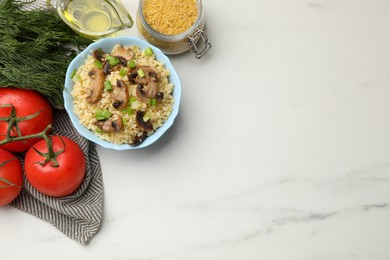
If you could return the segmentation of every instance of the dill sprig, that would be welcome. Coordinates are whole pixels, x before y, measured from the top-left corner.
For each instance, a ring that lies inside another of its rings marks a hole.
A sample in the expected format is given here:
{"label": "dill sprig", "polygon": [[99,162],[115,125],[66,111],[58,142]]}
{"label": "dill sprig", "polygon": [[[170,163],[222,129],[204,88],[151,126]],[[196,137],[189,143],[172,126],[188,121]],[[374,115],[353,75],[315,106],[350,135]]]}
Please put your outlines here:
{"label": "dill sprig", "polygon": [[50,102],[54,106],[58,108],[63,108],[63,98],[62,93],[64,89],[65,74],[68,66],[71,61],[77,54],[77,48],[80,50],[86,47],[92,41],[77,34],[68,27],[55,12],[45,9],[27,10],[22,7],[31,3],[9,0],[0,0],[0,87],[15,87],[31,89],[35,90],[43,94]]}

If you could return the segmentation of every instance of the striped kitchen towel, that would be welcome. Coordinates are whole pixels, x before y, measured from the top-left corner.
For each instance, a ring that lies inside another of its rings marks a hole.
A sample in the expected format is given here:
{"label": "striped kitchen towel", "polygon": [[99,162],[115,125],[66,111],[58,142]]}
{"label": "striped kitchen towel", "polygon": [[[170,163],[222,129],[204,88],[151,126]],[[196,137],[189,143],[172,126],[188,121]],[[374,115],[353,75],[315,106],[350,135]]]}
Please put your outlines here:
{"label": "striped kitchen towel", "polygon": [[[87,168],[85,177],[79,188],[72,194],[68,196],[60,198],[53,198],[40,193],[32,187],[24,176],[24,186],[20,194],[11,204],[14,207],[31,214],[50,223],[69,237],[83,244],[88,244],[92,238],[98,231],[101,225],[103,212],[103,186],[102,173],[99,158],[94,144],[79,135],[71,123],[70,119],[65,110],[55,110],[53,128],[54,134],[67,136],[78,143],[86,158]],[[24,158],[20,158],[22,163]]]}

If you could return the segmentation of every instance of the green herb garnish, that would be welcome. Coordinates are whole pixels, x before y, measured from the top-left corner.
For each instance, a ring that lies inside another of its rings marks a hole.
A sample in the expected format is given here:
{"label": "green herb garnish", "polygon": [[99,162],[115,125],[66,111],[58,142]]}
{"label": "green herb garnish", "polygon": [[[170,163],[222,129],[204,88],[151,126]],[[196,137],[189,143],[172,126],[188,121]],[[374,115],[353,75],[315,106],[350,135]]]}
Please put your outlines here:
{"label": "green herb garnish", "polygon": [[103,67],[103,65],[101,61],[97,60],[96,61],[95,59],[94,64],[98,69],[102,69]]}
{"label": "green herb garnish", "polygon": [[110,111],[106,110],[97,110],[95,113],[95,118],[99,121],[108,119],[113,114]]}
{"label": "green herb garnish", "polygon": [[33,1],[28,1],[0,0],[0,36],[1,40],[0,49],[0,87],[16,86],[21,88],[32,89],[37,91],[44,95],[55,107],[63,108],[63,98],[64,82],[67,69],[69,64],[77,54],[77,49],[81,50],[92,42],[92,41],[77,34],[69,28],[55,12],[43,9],[29,10],[28,9]]}
{"label": "green herb garnish", "polygon": [[110,62],[110,66],[112,67],[118,65],[119,63],[119,59],[116,58],[111,56],[107,56],[106,59],[107,60]]}
{"label": "green herb garnish", "polygon": [[127,69],[123,67],[120,69],[119,75],[122,77],[124,77],[127,73]]}
{"label": "green herb garnish", "polygon": [[114,90],[113,89],[111,82],[109,80],[105,80],[107,81],[104,81],[104,84],[105,90],[110,91]]}
{"label": "green herb garnish", "polygon": [[157,99],[153,98],[150,98],[149,101],[149,105],[152,106],[156,106],[157,104]]}
{"label": "green herb garnish", "polygon": [[137,98],[133,96],[131,97],[130,98],[128,104],[131,105],[131,103],[134,103],[132,102],[137,101]]}
{"label": "green herb garnish", "polygon": [[127,106],[129,107],[124,108],[121,112],[125,114],[132,115],[133,113],[133,108],[132,110],[131,106]]}
{"label": "green herb garnish", "polygon": [[137,99],[137,98],[133,96],[131,98],[130,96],[127,107],[122,110],[122,113],[126,113],[130,115],[134,114],[133,113],[132,103],[138,100]]}
{"label": "green herb garnish", "polygon": [[148,121],[151,119],[150,115],[148,113],[145,113],[144,117],[143,115],[143,121],[147,122]]}
{"label": "green herb garnish", "polygon": [[154,53],[151,47],[149,47],[144,50],[144,54],[149,57],[150,55],[151,57]]}
{"label": "green herb garnish", "polygon": [[74,69],[71,74],[70,77],[72,79],[73,79],[77,72],[77,69]]}
{"label": "green herb garnish", "polygon": [[136,61],[134,60],[129,60],[127,64],[127,67],[130,68],[135,68],[136,66]]}
{"label": "green herb garnish", "polygon": [[145,74],[143,70],[141,69],[140,68],[137,72],[138,74],[141,78],[145,77]]}

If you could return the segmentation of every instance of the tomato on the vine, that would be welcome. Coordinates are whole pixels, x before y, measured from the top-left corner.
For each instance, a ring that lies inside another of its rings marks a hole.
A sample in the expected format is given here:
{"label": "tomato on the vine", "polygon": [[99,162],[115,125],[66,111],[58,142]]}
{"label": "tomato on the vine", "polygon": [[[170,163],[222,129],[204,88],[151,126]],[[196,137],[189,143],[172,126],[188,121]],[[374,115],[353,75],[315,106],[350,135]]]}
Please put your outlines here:
{"label": "tomato on the vine", "polygon": [[5,150],[0,149],[0,206],[6,205],[13,201],[19,194],[21,190],[23,181],[22,172],[22,168],[20,163],[16,156]]}
{"label": "tomato on the vine", "polygon": [[86,160],[83,152],[76,142],[64,136],[54,136],[49,137],[53,150],[54,154],[49,154],[49,149],[45,140],[42,140],[34,144],[33,147],[28,150],[25,157],[25,174],[30,184],[38,191],[49,196],[56,197],[60,197],[69,195],[75,191],[80,185],[84,178],[86,169]]}
{"label": "tomato on the vine", "polygon": [[[20,135],[24,136],[39,133],[45,130],[48,125],[53,123],[53,111],[51,105],[45,97],[36,91],[27,89],[9,88],[0,88],[0,142],[6,138],[8,129],[11,129],[10,135],[15,137]],[[39,138],[34,138],[21,141],[15,141],[2,145],[1,148],[13,152],[23,152],[28,150],[31,146],[31,145],[40,140]],[[10,127],[10,121],[15,120],[19,121]],[[13,109],[14,107],[15,118],[11,118]],[[18,134],[18,128],[20,132]]]}

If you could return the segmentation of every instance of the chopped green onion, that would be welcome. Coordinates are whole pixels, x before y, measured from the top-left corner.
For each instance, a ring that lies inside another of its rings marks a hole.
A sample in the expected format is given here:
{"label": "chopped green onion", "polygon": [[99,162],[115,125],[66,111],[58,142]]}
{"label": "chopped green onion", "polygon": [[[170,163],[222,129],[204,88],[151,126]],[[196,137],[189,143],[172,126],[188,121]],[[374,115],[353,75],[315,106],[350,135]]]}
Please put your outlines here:
{"label": "chopped green onion", "polygon": [[130,107],[133,109],[137,109],[139,106],[139,102],[137,101],[135,101],[131,103]]}
{"label": "chopped green onion", "polygon": [[120,76],[123,77],[127,74],[127,69],[123,67],[122,67],[119,73]]}
{"label": "chopped green onion", "polygon": [[115,66],[119,64],[119,59],[116,58],[111,56],[107,56],[106,59],[107,60],[110,62],[110,66]]}
{"label": "chopped green onion", "polygon": [[128,104],[131,105],[131,103],[134,103],[132,102],[137,101],[137,98],[135,96],[131,96],[133,97],[130,97]]}
{"label": "chopped green onion", "polygon": [[79,74],[77,73],[77,69],[74,69],[70,75],[70,78],[74,81],[72,82],[77,82],[81,80],[81,78]]}
{"label": "chopped green onion", "polygon": [[102,69],[103,67],[103,65],[101,61],[97,60],[95,60],[94,64],[98,69]]}
{"label": "chopped green onion", "polygon": [[99,128],[98,128],[94,131],[97,133],[103,133],[103,131]]}
{"label": "chopped green onion", "polygon": [[157,99],[153,98],[149,99],[149,105],[152,106],[156,106],[157,104]]}
{"label": "chopped green onion", "polygon": [[144,50],[144,54],[149,57],[150,56],[154,54],[154,53],[151,47],[149,47]]}
{"label": "chopped green onion", "polygon": [[77,73],[77,69],[74,69],[71,74],[70,77],[72,80],[73,78],[76,74]]}
{"label": "chopped green onion", "polygon": [[146,76],[145,75],[145,74],[142,69],[139,69],[137,72],[138,74],[141,78]]}
{"label": "chopped green onion", "polygon": [[122,119],[122,123],[125,127],[127,124],[127,122],[125,118],[123,116]]}
{"label": "chopped green onion", "polygon": [[136,66],[136,61],[134,60],[129,60],[127,64],[127,67],[130,68],[135,68]]}
{"label": "chopped green onion", "polygon": [[129,107],[124,108],[121,112],[125,114],[132,115],[133,113],[133,108],[132,110],[131,106],[127,106]]}
{"label": "chopped green onion", "polygon": [[104,83],[104,86],[107,91],[112,91],[113,88],[111,82],[108,80],[107,79]]}
{"label": "chopped green onion", "polygon": [[109,118],[110,118],[110,117],[112,113],[107,110],[97,110],[95,113],[95,115],[96,119],[100,121],[101,120],[105,120]]}
{"label": "chopped green onion", "polygon": [[146,121],[150,120],[151,117],[150,116],[148,113],[144,113],[146,114],[143,116],[143,121],[148,122]]}
{"label": "chopped green onion", "polygon": [[[130,109],[132,110],[137,108],[137,102],[136,104],[137,98],[133,96],[131,97],[130,98],[128,103],[129,109]],[[131,115],[132,113],[134,111],[131,111]]]}
{"label": "chopped green onion", "polygon": [[77,73],[73,76],[72,80],[73,82],[77,82],[81,81],[81,76]]}
{"label": "chopped green onion", "polygon": [[96,116],[95,114],[96,120],[100,121],[105,120],[105,117],[101,116],[96,114]]}

